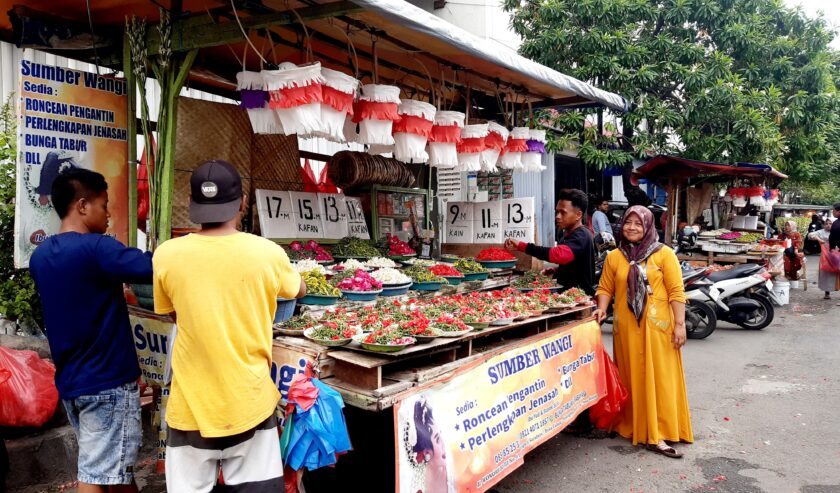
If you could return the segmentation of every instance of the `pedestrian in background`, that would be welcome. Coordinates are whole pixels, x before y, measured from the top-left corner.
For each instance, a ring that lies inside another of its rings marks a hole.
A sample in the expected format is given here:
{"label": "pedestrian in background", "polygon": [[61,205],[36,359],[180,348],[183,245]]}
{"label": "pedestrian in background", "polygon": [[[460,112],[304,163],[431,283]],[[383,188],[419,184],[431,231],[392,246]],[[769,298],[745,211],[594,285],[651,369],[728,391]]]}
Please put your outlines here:
{"label": "pedestrian in background", "polygon": [[613,231],[608,218],[607,214],[609,210],[609,201],[600,197],[595,200],[596,205],[595,210],[592,215],[592,223],[593,231],[596,236],[602,233],[608,233],[612,235]]}
{"label": "pedestrian in background", "polygon": [[[840,290],[840,276],[836,273],[826,271],[821,268],[818,274],[818,285],[820,289],[824,291],[824,299],[829,300],[831,292]],[[822,223],[824,227],[818,231],[813,232],[808,235],[809,239],[818,243],[823,248],[828,249],[828,243],[830,236],[832,225],[832,219],[828,219]]]}
{"label": "pedestrian in background", "polygon": [[692,443],[693,439],[681,351],[686,340],[685,311],[686,299],[679,262],[673,250],[657,241],[654,215],[645,207],[633,206],[627,210],[622,220],[619,247],[607,256],[596,297],[598,306],[594,314],[599,323],[605,320],[608,306],[614,299],[613,354],[623,383],[629,392],[630,398],[612,429],[635,444],[643,444],[650,450],[672,458],[680,458],[684,455],[669,444],[679,442]]}

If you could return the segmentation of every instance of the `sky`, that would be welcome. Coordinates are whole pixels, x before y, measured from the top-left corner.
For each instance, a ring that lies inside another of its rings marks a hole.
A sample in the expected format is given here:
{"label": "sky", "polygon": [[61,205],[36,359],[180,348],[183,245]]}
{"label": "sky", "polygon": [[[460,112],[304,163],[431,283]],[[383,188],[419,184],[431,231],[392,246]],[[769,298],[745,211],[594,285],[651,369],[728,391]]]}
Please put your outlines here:
{"label": "sky", "polygon": [[[807,14],[813,16],[819,11],[822,10],[829,22],[833,24],[836,28],[840,28],[840,0],[785,0],[786,4],[792,7],[801,5]],[[836,49],[840,49],[840,35],[833,40],[832,46]]]}

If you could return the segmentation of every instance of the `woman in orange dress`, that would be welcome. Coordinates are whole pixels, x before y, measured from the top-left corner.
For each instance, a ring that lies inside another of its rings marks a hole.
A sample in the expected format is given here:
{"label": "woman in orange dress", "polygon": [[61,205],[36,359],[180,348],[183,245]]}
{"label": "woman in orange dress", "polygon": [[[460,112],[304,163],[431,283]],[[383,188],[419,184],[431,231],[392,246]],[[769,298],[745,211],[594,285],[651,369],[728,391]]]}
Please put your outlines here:
{"label": "woman in orange dress", "polygon": [[635,444],[644,444],[648,449],[672,458],[683,456],[668,443],[685,442],[690,444],[693,440],[681,352],[686,340],[685,313],[686,298],[679,263],[673,250],[658,242],[653,215],[646,207],[634,206],[625,213],[621,225],[622,237],[618,248],[607,256],[596,295],[598,304],[595,315],[600,324],[606,317],[606,310],[614,298],[613,353],[623,383],[631,395],[613,426],[614,430]]}
{"label": "woman in orange dress", "polygon": [[785,277],[790,280],[798,280],[803,266],[804,253],[802,251],[803,242],[801,234],[797,230],[797,223],[793,221],[787,221],[784,226],[784,230],[778,239],[786,240],[790,240],[790,246],[786,248],[784,255],[784,265]]}

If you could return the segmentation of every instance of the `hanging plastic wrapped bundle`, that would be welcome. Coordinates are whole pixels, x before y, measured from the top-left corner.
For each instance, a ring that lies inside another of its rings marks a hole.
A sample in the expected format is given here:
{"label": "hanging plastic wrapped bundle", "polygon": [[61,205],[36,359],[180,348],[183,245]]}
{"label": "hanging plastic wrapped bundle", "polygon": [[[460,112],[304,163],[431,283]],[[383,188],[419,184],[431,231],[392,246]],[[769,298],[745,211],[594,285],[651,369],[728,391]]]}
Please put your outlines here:
{"label": "hanging plastic wrapped bundle", "polygon": [[353,122],[358,123],[358,134],[356,141],[363,144],[371,145],[390,146],[394,144],[392,133],[393,122],[399,120],[398,106],[400,102],[399,95],[400,91],[399,87],[385,85],[370,84],[362,86],[361,98],[354,106]]}
{"label": "hanging plastic wrapped bundle", "polygon": [[749,198],[750,204],[756,207],[760,208],[766,206],[766,201],[764,197],[765,191],[764,187],[759,186],[754,187],[747,188],[747,194]]}
{"label": "hanging plastic wrapped bundle", "polygon": [[507,169],[519,170],[523,169],[522,155],[528,151],[527,141],[530,137],[530,129],[527,127],[514,127],[511,131],[506,143],[501,159],[501,166]]}
{"label": "hanging plastic wrapped bundle", "polygon": [[[353,115],[353,103],[357,94],[359,82],[356,78],[338,71],[321,67],[321,75],[324,81],[322,87],[321,120],[322,130],[315,135],[334,142],[343,143],[348,141],[345,135],[345,121]],[[355,130],[352,136],[355,137]]]}
{"label": "hanging plastic wrapped bundle", "polygon": [[400,120],[394,123],[393,130],[393,136],[395,141],[394,158],[400,161],[408,163],[426,163],[429,158],[426,147],[434,122],[436,111],[435,106],[426,102],[414,100],[402,100],[399,109]]}
{"label": "hanging plastic wrapped bundle", "polygon": [[268,107],[269,95],[265,88],[265,83],[260,72],[244,70],[236,74],[237,82],[237,87],[240,92],[240,108],[246,110],[254,133],[259,134],[277,134],[282,133],[282,126],[274,111]]}
{"label": "hanging plastic wrapped bundle", "polygon": [[745,207],[747,204],[746,188],[738,187],[730,188],[728,195],[732,197],[732,202],[734,207]]}
{"label": "hanging plastic wrapped bundle", "polygon": [[282,124],[284,135],[291,135],[296,134],[300,137],[309,137],[324,133],[324,128],[321,122],[321,104],[323,100],[321,66],[319,62],[298,66],[292,63],[286,62],[279,65],[279,70],[264,70],[262,74],[270,96],[269,107],[275,111]]}
{"label": "hanging plastic wrapped bundle", "polygon": [[461,129],[464,125],[466,117],[464,113],[452,111],[437,111],[434,118],[434,123],[428,141],[429,165],[434,167],[447,168],[455,168],[458,164],[457,144],[461,141]]}
{"label": "hanging plastic wrapped bundle", "polygon": [[485,145],[485,138],[487,135],[489,126],[487,122],[482,124],[465,125],[461,133],[461,142],[457,145],[459,166],[461,171],[473,172],[481,170],[481,153],[484,149]]}
{"label": "hanging plastic wrapped bundle", "polygon": [[545,130],[530,129],[529,133],[529,137],[526,142],[528,149],[522,156],[523,167],[525,172],[539,172],[546,169],[542,164],[542,157],[545,152],[545,148],[546,134]]}
{"label": "hanging plastic wrapped bundle", "polygon": [[500,156],[503,150],[509,134],[509,131],[503,126],[495,122],[488,122],[488,134],[485,138],[484,143],[484,149],[481,153],[481,160],[482,170],[488,172],[496,172]]}

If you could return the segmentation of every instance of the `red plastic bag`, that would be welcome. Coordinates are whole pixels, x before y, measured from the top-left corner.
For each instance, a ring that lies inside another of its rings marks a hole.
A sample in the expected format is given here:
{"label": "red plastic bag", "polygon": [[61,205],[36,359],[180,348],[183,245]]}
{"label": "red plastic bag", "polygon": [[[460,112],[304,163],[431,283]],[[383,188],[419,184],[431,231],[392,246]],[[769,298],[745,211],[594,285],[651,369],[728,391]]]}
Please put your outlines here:
{"label": "red plastic bag", "polygon": [[829,273],[840,274],[840,253],[830,251],[828,244],[823,244],[821,249],[820,270]]}
{"label": "red plastic bag", "polygon": [[51,362],[40,358],[34,351],[16,350],[0,347],[0,426],[25,427],[39,427],[48,421],[55,412],[58,400],[58,392],[54,382],[55,368]]}
{"label": "red plastic bag", "polygon": [[608,429],[615,421],[622,409],[624,405],[629,399],[629,394],[620,379],[618,368],[612,360],[606,351],[602,346],[602,356],[605,367],[607,394],[594,405],[590,410],[590,420],[597,428]]}

